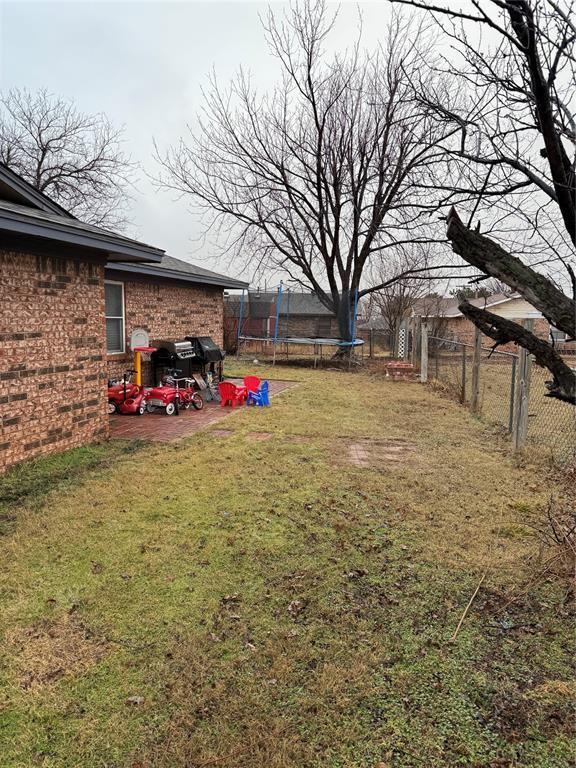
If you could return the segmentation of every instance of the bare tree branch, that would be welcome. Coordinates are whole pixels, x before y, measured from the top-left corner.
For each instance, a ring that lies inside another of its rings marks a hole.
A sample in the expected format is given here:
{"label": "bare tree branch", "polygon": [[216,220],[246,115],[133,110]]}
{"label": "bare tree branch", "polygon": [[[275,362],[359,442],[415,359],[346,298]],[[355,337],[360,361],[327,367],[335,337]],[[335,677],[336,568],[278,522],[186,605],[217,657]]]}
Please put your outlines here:
{"label": "bare tree branch", "polygon": [[462,256],[464,260],[484,273],[500,280],[522,295],[528,302],[541,311],[551,324],[564,331],[572,338],[576,337],[576,302],[568,297],[547,278],[529,267],[487,237],[471,230],[464,225],[453,208],[447,219],[447,235],[455,252]]}
{"label": "bare tree branch", "polygon": [[127,200],[127,188],[131,183],[134,166],[122,150],[122,131],[113,127],[104,115],[87,115],[79,112],[73,103],[54,96],[43,90],[33,94],[25,90],[8,91],[0,100],[0,160],[19,174],[40,191],[48,195],[73,215],[87,222],[109,228],[120,229],[126,225],[125,207]]}
{"label": "bare tree branch", "polygon": [[[422,103],[435,111],[441,123],[459,130],[459,142],[452,136],[443,145],[447,160],[445,173],[434,180],[434,188],[443,193],[435,208],[451,205],[446,232],[454,251],[473,267],[505,283],[541,311],[550,323],[574,338],[576,334],[576,279],[575,262],[576,224],[576,122],[574,118],[576,83],[576,33],[571,13],[571,0],[470,0],[475,12],[470,14],[454,10],[447,1],[443,7],[418,0],[390,0],[429,12],[452,46],[452,58],[439,68],[452,72],[458,86],[457,92],[418,88]],[[461,311],[500,344],[513,340],[534,354],[553,374],[550,395],[574,403],[575,376],[552,345],[517,325],[465,304]],[[504,247],[479,232],[480,216],[493,235],[504,241]],[[466,227],[456,213],[454,206],[471,206]],[[471,26],[475,31],[486,26],[498,34],[487,39],[469,31]],[[477,217],[476,230],[470,228]],[[567,285],[573,298],[564,291]]]}

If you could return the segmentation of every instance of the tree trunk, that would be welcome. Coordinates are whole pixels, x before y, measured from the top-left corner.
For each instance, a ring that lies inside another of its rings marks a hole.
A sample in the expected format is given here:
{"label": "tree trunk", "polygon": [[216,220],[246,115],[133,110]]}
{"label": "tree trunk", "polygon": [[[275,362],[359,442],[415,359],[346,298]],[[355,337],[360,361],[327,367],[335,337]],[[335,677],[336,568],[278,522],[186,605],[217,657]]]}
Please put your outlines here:
{"label": "tree trunk", "polygon": [[343,341],[351,341],[351,329],[353,314],[353,308],[351,304],[350,292],[343,292],[339,300],[336,313],[338,325],[339,338]]}

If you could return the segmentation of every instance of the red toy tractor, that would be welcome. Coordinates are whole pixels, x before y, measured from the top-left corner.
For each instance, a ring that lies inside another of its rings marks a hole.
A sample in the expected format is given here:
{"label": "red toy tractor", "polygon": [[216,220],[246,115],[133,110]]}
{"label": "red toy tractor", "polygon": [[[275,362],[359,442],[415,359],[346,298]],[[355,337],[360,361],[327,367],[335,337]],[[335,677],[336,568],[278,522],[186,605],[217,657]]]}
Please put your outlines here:
{"label": "red toy tractor", "polygon": [[146,409],[146,394],[143,387],[131,381],[131,377],[136,374],[136,370],[127,370],[120,381],[109,381],[108,392],[108,413],[111,414],[117,413],[142,415]]}
{"label": "red toy tractor", "polygon": [[[165,410],[166,415],[178,415],[180,408],[187,409],[191,407],[197,410],[202,410],[204,402],[200,394],[194,390],[194,383],[192,379],[186,378],[177,378],[177,374],[183,372],[178,369],[171,369],[163,379],[162,384],[146,392],[146,409],[150,414],[160,408]],[[183,386],[179,385],[182,381]]]}

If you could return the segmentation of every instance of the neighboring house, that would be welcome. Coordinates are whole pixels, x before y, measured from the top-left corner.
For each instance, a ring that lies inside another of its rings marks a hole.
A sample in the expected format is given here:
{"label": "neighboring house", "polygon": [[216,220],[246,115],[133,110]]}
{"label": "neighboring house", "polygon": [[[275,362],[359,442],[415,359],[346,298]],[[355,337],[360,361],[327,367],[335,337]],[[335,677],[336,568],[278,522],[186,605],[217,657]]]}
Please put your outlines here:
{"label": "neighboring house", "polygon": [[82,223],[3,165],[0,165],[0,298],[2,310],[0,325],[0,469],[41,454],[83,445],[108,436],[107,398],[106,387],[109,374],[121,372],[131,359],[126,343],[135,327],[148,328],[151,337],[173,338],[204,333],[222,342],[223,287],[244,288],[245,284],[168,257],[162,250],[88,224]]}
{"label": "neighboring house", "polygon": [[[338,322],[334,313],[325,307],[315,293],[300,293],[287,291],[282,294],[278,315],[278,337],[339,338]],[[268,338],[275,336],[278,292],[255,291],[245,296],[242,308],[242,331],[243,335]],[[236,336],[240,314],[241,297],[237,295],[225,296],[225,319],[227,334],[231,340]]]}
{"label": "neighboring house", "polygon": [[[452,297],[426,297],[417,301],[412,310],[412,316],[429,322],[433,334],[464,343],[474,343],[475,325],[458,310],[459,299]],[[500,293],[483,298],[471,299],[470,303],[518,323],[530,321],[533,325],[533,332],[542,339],[550,339],[552,333],[558,334],[540,312],[518,294],[505,295]],[[516,351],[516,344],[499,347],[502,351]],[[493,346],[493,340],[484,336],[481,343],[486,346]]]}

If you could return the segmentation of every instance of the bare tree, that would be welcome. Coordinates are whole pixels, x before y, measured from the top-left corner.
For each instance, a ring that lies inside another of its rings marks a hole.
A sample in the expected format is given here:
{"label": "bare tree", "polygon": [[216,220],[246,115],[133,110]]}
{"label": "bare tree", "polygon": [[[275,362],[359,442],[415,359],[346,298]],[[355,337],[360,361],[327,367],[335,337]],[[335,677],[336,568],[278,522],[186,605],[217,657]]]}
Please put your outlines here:
{"label": "bare tree", "polygon": [[[415,77],[424,53],[413,42],[420,36],[396,16],[389,27],[381,51],[373,55],[362,53],[358,42],[352,50],[329,57],[326,53],[327,40],[335,19],[327,14],[324,0],[310,0],[302,5],[292,5],[282,18],[270,10],[264,22],[269,48],[281,67],[282,81],[271,93],[259,95],[244,72],[225,90],[212,77],[197,131],[191,131],[188,139],[158,158],[162,165],[161,184],[189,196],[221,238],[227,233],[229,250],[258,268],[287,271],[292,280],[313,291],[338,318],[341,339],[350,339],[350,311],[357,290],[360,298],[385,286],[361,283],[366,265],[399,243],[418,240],[417,217],[420,202],[428,197],[421,184],[439,158],[435,145],[453,129],[440,127],[432,111],[415,101],[406,72]],[[441,269],[438,264],[389,276],[388,282]]]}
{"label": "bare tree", "polygon": [[[451,4],[434,5],[416,0],[390,0],[429,11],[462,58],[457,64],[451,60],[449,69],[456,74],[457,94],[451,100],[441,99],[429,88],[422,101],[430,108],[433,104],[443,125],[460,127],[458,141],[447,142],[444,148],[450,160],[449,174],[435,185],[441,196],[439,205],[469,205],[472,210],[464,223],[453,206],[448,217],[447,234],[455,252],[486,275],[501,281],[526,298],[555,326],[574,338],[576,334],[576,275],[575,271],[576,217],[576,121],[574,115],[576,36],[572,0],[470,0],[469,10],[454,10]],[[576,376],[551,344],[517,324],[463,301],[459,309],[499,345],[513,341],[526,348],[553,374],[549,395],[576,404]],[[493,233],[498,229],[507,249],[479,232],[479,223],[472,229],[473,218],[484,214]],[[529,241],[538,243],[539,258],[526,256]],[[512,255],[514,249],[522,258]]]}
{"label": "bare tree", "polygon": [[46,194],[73,215],[89,223],[117,229],[126,225],[125,210],[127,186],[131,183],[133,165],[121,149],[122,130],[114,128],[103,114],[89,115],[81,113],[72,102],[53,96],[44,89],[34,94],[24,90],[12,90],[0,97],[0,161],[18,173],[37,189]]}
{"label": "bare tree", "polygon": [[422,298],[418,303],[417,309],[419,319],[427,324],[429,337],[429,349],[433,350],[438,348],[448,339],[456,338],[454,333],[449,330],[449,320],[446,316],[446,297],[440,295],[436,293],[431,293]]}

